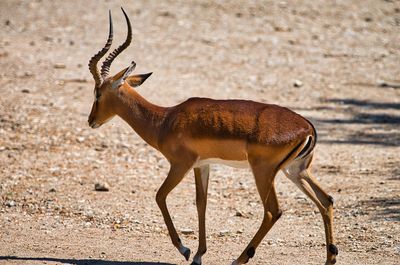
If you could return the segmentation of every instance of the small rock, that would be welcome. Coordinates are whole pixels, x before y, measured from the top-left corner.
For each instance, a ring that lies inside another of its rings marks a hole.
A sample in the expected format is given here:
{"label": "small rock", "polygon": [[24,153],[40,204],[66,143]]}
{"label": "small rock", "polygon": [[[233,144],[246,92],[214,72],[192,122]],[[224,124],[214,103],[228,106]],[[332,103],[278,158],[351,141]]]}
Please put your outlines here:
{"label": "small rock", "polygon": [[235,216],[242,217],[244,217],[244,215],[240,210],[236,210]]}
{"label": "small rock", "polygon": [[31,77],[35,75],[30,71],[25,71],[24,73],[24,77]]}
{"label": "small rock", "polygon": [[230,231],[228,230],[222,230],[219,232],[219,236],[221,237],[226,236],[230,234]]}
{"label": "small rock", "polygon": [[372,22],[373,21],[372,17],[367,17],[363,19],[365,20],[363,21],[368,22]]}
{"label": "small rock", "polygon": [[295,80],[293,83],[294,88],[295,87],[299,87],[303,86],[303,85],[302,81],[299,80]]}
{"label": "small rock", "polygon": [[85,137],[77,137],[77,141],[80,143],[84,142],[85,141]]}
{"label": "small rock", "polygon": [[285,25],[276,25],[275,27],[274,25],[274,30],[278,32],[291,32],[292,30],[289,26]]}
{"label": "small rock", "polygon": [[21,92],[24,93],[30,93],[30,90],[28,89],[22,89]]}
{"label": "small rock", "polygon": [[15,201],[11,200],[7,201],[6,201],[5,205],[8,207],[12,207],[16,206],[16,205]]}
{"label": "small rock", "polygon": [[52,188],[48,191],[51,192],[56,192],[56,189],[54,188]]}
{"label": "small rock", "polygon": [[85,212],[84,211],[84,216],[89,220],[93,220],[95,216],[93,212],[94,211],[89,210]]}
{"label": "small rock", "polygon": [[186,228],[185,229],[181,229],[181,233],[185,235],[189,235],[194,234],[194,231],[192,229]]}
{"label": "small rock", "polygon": [[66,65],[62,63],[55,63],[53,67],[56,69],[65,69],[66,67]]}
{"label": "small rock", "polygon": [[101,183],[99,182],[95,184],[95,190],[98,191],[109,191],[109,187],[110,188],[108,184],[109,183],[103,182]]}

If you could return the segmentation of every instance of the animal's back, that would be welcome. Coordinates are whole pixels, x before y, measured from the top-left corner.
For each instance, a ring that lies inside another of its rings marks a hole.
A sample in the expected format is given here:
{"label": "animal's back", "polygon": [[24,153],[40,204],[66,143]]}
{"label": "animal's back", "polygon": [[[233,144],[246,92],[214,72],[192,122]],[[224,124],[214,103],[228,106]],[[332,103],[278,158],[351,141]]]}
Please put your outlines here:
{"label": "animal's back", "polygon": [[191,98],[186,101],[171,108],[170,112],[167,118],[167,125],[172,131],[181,133],[196,139],[203,138],[210,139],[219,138],[217,139],[245,140],[250,143],[279,144],[310,135],[314,133],[312,125],[306,119],[294,112],[286,108],[276,105],[267,104],[246,100],[217,100],[206,98]]}

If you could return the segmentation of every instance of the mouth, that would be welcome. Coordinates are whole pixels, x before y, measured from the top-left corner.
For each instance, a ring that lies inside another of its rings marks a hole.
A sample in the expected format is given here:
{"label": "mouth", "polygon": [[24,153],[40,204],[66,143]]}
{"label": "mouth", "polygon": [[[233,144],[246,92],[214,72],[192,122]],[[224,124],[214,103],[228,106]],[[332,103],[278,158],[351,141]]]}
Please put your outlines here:
{"label": "mouth", "polygon": [[101,125],[102,124],[98,124],[94,121],[92,121],[89,125],[90,127],[94,129],[100,127]]}

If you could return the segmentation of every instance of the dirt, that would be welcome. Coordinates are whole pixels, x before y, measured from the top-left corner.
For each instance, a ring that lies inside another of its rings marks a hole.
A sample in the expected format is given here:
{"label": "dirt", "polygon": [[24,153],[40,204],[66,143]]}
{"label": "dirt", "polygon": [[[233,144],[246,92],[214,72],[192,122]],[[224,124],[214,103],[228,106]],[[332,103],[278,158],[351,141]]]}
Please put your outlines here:
{"label": "dirt", "polygon": [[[320,134],[312,170],[323,186],[335,199],[334,227],[339,253],[337,264],[397,264],[400,259],[400,131],[400,1],[390,1],[157,1],[29,1],[5,0],[0,3],[0,264],[167,264],[188,264],[172,245],[154,197],[168,170],[168,163],[158,152],[147,145],[118,117],[95,131],[88,127],[87,118],[93,99],[93,81],[87,67],[88,59],[103,46],[108,33],[107,13],[110,8],[114,14],[115,47],[125,39],[126,27],[119,5],[123,5],[132,20],[134,42],[114,63],[110,72],[117,72],[135,59],[138,72],[155,72],[138,91],[151,102],[165,106],[176,104],[192,96],[219,98],[243,98],[286,106],[312,120]],[[203,264],[230,264],[243,250],[261,223],[262,209],[251,172],[217,165],[212,167],[207,214],[207,231],[208,251],[203,259]],[[322,219],[317,209],[292,183],[279,173],[276,179],[283,215],[261,244],[249,264],[324,264],[326,253]],[[195,252],[197,247],[197,220],[193,174],[189,174],[167,199],[176,226],[185,244]],[[107,184],[109,191],[95,191],[95,183]]]}

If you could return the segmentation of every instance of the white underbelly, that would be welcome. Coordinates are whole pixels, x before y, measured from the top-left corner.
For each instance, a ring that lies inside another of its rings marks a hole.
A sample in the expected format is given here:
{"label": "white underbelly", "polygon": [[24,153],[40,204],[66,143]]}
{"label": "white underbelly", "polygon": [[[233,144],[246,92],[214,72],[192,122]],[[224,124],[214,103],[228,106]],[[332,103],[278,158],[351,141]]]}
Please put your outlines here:
{"label": "white underbelly", "polygon": [[236,168],[247,168],[249,167],[249,163],[248,160],[236,161],[238,160],[226,160],[215,158],[210,158],[208,159],[201,159],[197,160],[193,167],[200,167],[205,165],[214,164],[221,164]]}

